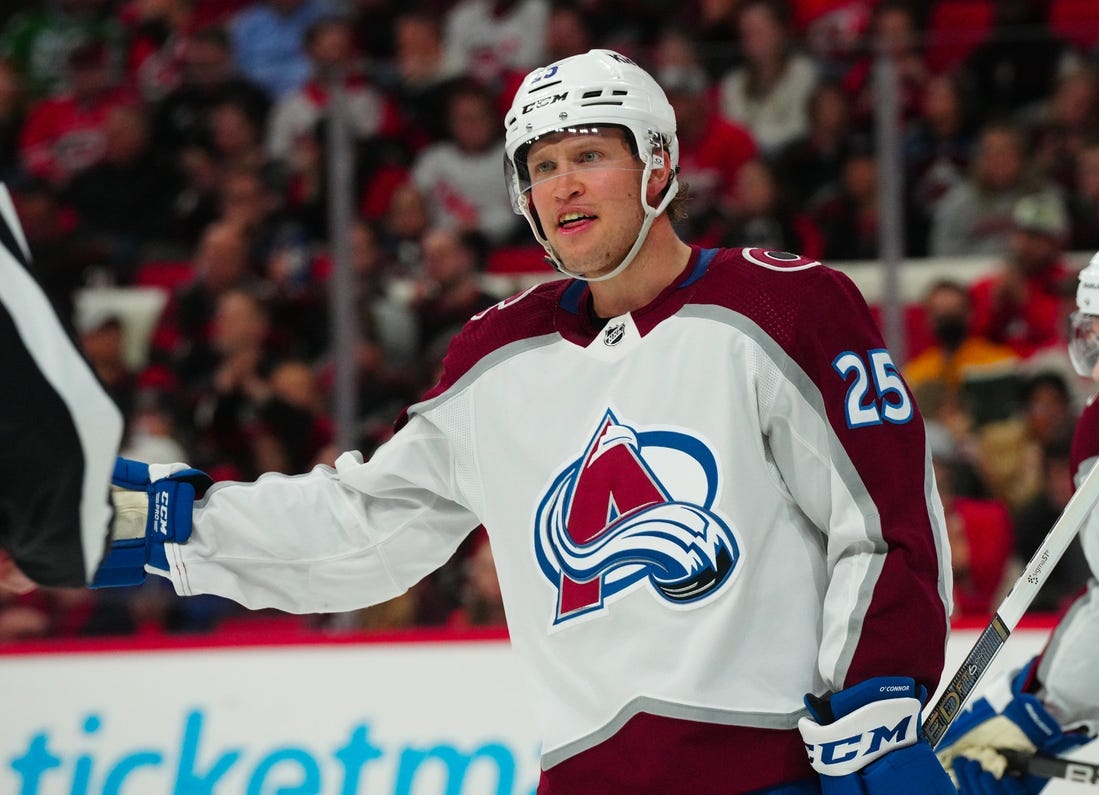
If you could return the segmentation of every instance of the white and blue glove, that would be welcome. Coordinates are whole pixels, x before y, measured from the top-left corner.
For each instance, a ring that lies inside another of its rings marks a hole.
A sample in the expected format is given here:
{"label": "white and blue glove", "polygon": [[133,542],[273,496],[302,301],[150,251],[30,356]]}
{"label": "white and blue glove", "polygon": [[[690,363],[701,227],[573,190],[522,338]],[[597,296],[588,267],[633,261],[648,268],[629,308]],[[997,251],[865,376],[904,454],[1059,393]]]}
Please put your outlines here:
{"label": "white and blue glove", "polygon": [[1025,691],[1031,681],[1038,661],[1035,657],[1026,666],[993,682],[986,694],[966,708],[946,733],[937,751],[940,761],[950,771],[963,795],[1034,795],[1044,788],[1049,779],[1010,770],[1009,757],[1024,757],[1038,753],[1056,756],[1091,740],[1085,732],[1065,732],[1036,696]]}
{"label": "white and blue glove", "polygon": [[808,695],[805,700],[812,717],[799,720],[799,728],[814,770],[821,775],[822,795],[947,795],[957,792],[922,733],[921,709],[927,692],[908,677],[876,677],[822,698]]}
{"label": "white and blue glove", "polygon": [[118,457],[113,473],[111,497],[116,512],[111,528],[111,543],[89,587],[96,588],[135,585],[142,583],[149,568],[167,573],[169,567],[164,548],[164,543],[185,543],[190,536],[192,524],[192,511],[196,497],[212,484],[212,480],[205,473],[182,464],[149,464]]}

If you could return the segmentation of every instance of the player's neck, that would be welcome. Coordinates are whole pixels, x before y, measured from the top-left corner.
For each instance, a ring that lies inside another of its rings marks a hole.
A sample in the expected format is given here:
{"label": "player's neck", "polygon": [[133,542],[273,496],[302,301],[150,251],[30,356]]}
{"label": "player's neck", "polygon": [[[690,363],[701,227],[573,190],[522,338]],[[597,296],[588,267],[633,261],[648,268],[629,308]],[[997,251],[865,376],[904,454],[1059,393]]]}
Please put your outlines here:
{"label": "player's neck", "polygon": [[640,309],[648,304],[662,292],[685,268],[691,254],[691,248],[678,238],[670,224],[662,217],[653,226],[645,243],[633,261],[621,274],[606,281],[590,283],[595,311],[599,317],[610,318]]}

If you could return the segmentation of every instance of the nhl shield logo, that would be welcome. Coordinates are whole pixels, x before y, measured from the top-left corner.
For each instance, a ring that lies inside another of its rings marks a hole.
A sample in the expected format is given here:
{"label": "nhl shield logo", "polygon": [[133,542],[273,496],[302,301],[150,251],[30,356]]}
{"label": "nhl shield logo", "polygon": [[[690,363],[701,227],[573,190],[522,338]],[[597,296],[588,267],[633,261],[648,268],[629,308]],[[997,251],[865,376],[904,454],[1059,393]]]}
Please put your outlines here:
{"label": "nhl shield logo", "polygon": [[713,510],[720,489],[715,455],[701,439],[678,430],[662,429],[638,430],[620,422],[608,409],[584,451],[558,474],[540,503],[535,520],[535,556],[545,577],[559,590],[554,625],[604,609],[608,598],[647,586],[669,607],[695,607],[711,599],[728,584],[741,556],[733,525]]}
{"label": "nhl shield logo", "polygon": [[618,344],[624,338],[626,327],[624,322],[620,322],[609,326],[604,330],[603,337],[604,346],[612,347]]}

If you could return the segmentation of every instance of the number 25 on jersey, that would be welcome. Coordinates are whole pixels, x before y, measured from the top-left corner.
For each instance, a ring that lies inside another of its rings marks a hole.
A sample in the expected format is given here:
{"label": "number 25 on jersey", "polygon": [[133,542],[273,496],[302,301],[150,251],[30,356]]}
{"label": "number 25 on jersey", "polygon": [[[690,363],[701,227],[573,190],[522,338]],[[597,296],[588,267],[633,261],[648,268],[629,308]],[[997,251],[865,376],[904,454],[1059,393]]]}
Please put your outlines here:
{"label": "number 25 on jersey", "polygon": [[879,425],[884,421],[896,424],[907,423],[914,415],[912,399],[888,351],[884,349],[869,350],[864,356],[850,351],[843,352],[833,360],[832,366],[846,382],[850,380],[844,406],[848,426],[852,428]]}

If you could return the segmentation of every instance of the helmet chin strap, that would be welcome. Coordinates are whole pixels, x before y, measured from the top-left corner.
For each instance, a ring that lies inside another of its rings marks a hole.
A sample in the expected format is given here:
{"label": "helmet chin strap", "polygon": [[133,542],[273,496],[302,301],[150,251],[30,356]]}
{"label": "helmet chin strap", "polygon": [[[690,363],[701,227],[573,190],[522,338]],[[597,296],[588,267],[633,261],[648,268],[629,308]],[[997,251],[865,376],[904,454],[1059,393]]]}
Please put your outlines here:
{"label": "helmet chin strap", "polygon": [[589,276],[585,274],[569,270],[563,264],[548,242],[543,244],[555,268],[564,275],[583,281],[591,283],[609,280],[624,271],[631,263],[642,247],[654,219],[655,215],[646,211],[636,239],[632,247],[619,264],[607,273],[597,276]]}
{"label": "helmet chin strap", "polygon": [[633,245],[619,264],[607,273],[597,276],[591,276],[570,270],[565,267],[560,257],[538,227],[539,223],[534,217],[533,210],[529,205],[525,214],[537,238],[545,250],[555,269],[568,277],[591,283],[606,281],[622,273],[632,262],[644,244],[653,222],[658,215],[663,212],[678,192],[678,181],[674,180],[675,174],[670,174],[672,182],[658,206],[654,208],[644,199],[644,187],[647,183],[652,170],[652,162],[645,164],[641,180],[642,187],[641,198],[644,213],[644,217]]}

